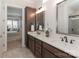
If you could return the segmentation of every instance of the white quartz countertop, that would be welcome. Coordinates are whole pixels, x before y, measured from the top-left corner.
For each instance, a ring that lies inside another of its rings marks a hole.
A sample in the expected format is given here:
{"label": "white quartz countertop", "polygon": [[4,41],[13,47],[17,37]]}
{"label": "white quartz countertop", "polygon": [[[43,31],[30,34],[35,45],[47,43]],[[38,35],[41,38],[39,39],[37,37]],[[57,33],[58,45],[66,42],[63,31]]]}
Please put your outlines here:
{"label": "white quartz countertop", "polygon": [[41,32],[41,34],[39,35],[35,32],[28,32],[28,34],[44,42],[48,43],[48,44],[57,48],[75,57],[79,57],[79,44],[78,46],[79,42],[79,41],[75,42],[74,44],[66,43],[67,42],[62,42],[60,38],[59,40],[59,38],[55,36],[54,38],[53,34],[51,37],[45,37],[45,33]]}

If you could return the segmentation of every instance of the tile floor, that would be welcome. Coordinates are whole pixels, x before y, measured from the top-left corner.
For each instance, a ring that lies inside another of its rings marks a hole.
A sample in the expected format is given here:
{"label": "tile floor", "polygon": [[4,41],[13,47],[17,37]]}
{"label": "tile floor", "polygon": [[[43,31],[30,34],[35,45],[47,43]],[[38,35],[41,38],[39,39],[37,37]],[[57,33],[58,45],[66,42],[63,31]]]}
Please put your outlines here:
{"label": "tile floor", "polygon": [[15,40],[11,41],[8,41],[8,45],[6,46],[8,46],[8,50],[11,50],[17,48],[21,48],[21,40]]}
{"label": "tile floor", "polygon": [[[8,51],[2,54],[1,58],[35,58],[35,57],[29,49],[25,48],[21,48],[21,45],[18,45],[22,42],[18,41],[14,41],[9,43],[7,43],[11,45],[8,45],[8,49],[9,47]],[[14,42],[14,43],[13,44],[13,42]]]}

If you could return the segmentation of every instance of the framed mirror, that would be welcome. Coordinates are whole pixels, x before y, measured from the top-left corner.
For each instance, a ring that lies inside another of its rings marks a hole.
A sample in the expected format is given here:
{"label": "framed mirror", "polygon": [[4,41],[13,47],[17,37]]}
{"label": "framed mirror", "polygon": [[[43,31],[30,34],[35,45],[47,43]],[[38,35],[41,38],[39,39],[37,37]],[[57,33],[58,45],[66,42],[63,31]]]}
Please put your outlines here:
{"label": "framed mirror", "polygon": [[[36,13],[36,30],[39,30],[43,31],[45,26],[44,27],[45,21],[45,8],[43,11],[41,8],[40,12]],[[41,28],[42,29],[39,28],[40,26]],[[41,10],[42,10],[42,11],[41,12]]]}
{"label": "framed mirror", "polygon": [[62,34],[73,35],[79,35],[79,0],[65,0],[57,4],[57,16],[56,14],[57,18],[56,16],[57,20],[57,27],[56,31],[58,34]]}

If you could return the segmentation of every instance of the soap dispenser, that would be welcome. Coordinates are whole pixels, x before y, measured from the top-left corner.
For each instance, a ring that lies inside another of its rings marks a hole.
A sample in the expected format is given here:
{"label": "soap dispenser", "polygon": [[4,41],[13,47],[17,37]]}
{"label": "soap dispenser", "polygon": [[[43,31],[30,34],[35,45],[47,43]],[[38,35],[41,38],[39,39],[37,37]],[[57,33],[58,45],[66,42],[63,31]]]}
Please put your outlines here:
{"label": "soap dispenser", "polygon": [[32,33],[34,31],[35,31],[34,25],[32,23],[31,28]]}
{"label": "soap dispenser", "polygon": [[49,37],[49,29],[47,29],[45,33],[46,33],[46,37]]}
{"label": "soap dispenser", "polygon": [[39,25],[39,30],[42,31],[42,25]]}

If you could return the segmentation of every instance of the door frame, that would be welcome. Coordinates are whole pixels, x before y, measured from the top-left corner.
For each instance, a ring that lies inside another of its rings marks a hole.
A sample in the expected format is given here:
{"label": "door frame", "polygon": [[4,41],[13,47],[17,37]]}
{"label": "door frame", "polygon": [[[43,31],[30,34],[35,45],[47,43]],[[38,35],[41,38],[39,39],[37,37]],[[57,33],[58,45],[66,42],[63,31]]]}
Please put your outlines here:
{"label": "door frame", "polygon": [[22,45],[20,46],[25,47],[25,15],[24,17],[25,13],[25,7],[23,7],[16,5],[6,4],[5,7],[5,22],[6,26],[5,24],[6,29],[5,34],[6,35],[5,42],[5,51],[7,51],[8,50],[7,45],[7,7],[10,6],[8,7],[13,7],[22,9]]}

